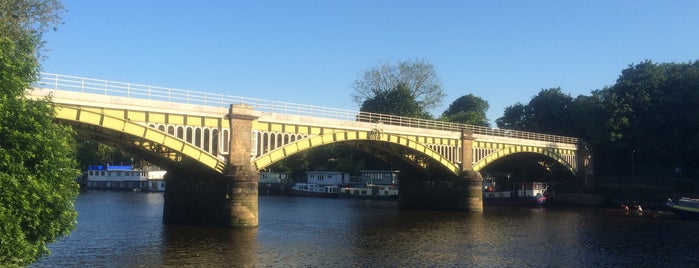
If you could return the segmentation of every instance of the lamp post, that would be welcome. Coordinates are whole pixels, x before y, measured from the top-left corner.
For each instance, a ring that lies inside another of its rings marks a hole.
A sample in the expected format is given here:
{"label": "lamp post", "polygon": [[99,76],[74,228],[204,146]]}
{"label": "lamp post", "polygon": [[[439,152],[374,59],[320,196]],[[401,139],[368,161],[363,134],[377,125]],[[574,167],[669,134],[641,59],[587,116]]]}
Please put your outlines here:
{"label": "lamp post", "polygon": [[632,169],[632,178],[636,179],[635,178],[635,150],[636,149],[632,150],[632,161],[631,165]]}

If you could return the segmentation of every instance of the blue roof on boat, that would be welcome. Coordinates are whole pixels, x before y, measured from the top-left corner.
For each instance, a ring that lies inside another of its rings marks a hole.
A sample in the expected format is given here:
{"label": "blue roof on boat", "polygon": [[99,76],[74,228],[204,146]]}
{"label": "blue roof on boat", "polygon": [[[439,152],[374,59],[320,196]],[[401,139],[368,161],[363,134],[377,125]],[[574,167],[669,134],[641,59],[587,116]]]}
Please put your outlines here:
{"label": "blue roof on boat", "polygon": [[133,170],[131,166],[127,166],[111,165],[90,165],[87,170],[123,170],[128,171]]}

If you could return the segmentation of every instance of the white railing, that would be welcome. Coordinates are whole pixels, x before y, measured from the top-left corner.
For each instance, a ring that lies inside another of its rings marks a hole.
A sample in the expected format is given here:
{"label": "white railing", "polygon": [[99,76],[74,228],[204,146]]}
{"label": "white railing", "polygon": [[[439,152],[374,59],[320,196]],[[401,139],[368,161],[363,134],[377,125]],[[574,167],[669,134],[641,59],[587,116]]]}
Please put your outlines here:
{"label": "white railing", "polygon": [[442,121],[421,119],[381,114],[355,111],[269,100],[232,96],[205,92],[144,85],[80,77],[48,73],[41,73],[40,79],[33,85],[40,88],[88,93],[162,101],[228,108],[232,104],[248,104],[258,111],[336,119],[343,120],[369,122],[380,122],[384,124],[429,129],[452,131],[458,132],[466,129],[478,134],[571,144],[577,144],[580,139],[569,137],[512,130],[497,129],[479,126],[460,124]]}

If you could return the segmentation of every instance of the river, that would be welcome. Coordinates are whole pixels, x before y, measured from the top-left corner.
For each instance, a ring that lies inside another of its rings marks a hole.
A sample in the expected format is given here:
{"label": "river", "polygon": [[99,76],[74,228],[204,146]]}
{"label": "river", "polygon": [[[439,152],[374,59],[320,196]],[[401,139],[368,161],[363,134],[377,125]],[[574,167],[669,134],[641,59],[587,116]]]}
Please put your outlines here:
{"label": "river", "polygon": [[597,208],[554,207],[550,208],[509,208],[487,207],[483,213],[407,210],[395,209],[395,202],[383,201],[266,196],[259,196],[259,228],[175,226],[162,224],[163,195],[159,193],[90,191],[81,193],[75,203],[79,215],[76,230],[48,246],[52,253],[30,267],[632,267],[696,267],[699,263],[699,222],[682,220],[672,217],[645,217]]}

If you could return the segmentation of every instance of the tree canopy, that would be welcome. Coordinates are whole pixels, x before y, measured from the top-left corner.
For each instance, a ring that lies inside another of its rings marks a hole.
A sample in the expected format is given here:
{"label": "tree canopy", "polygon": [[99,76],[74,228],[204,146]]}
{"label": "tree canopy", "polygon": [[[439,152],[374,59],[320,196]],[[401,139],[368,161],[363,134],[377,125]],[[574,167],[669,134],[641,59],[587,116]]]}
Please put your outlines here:
{"label": "tree canopy", "polygon": [[563,93],[560,88],[551,88],[549,89],[543,89],[525,105],[518,103],[505,109],[504,116],[496,120],[498,127],[508,129],[514,129],[548,133],[553,133],[561,135],[572,135],[576,134],[574,123],[569,120],[572,114],[571,109],[573,109],[573,98]]}
{"label": "tree canopy", "polygon": [[440,119],[444,121],[474,125],[488,127],[490,127],[486,114],[489,107],[488,102],[472,94],[468,94],[460,97],[450,104],[450,105],[443,113]]}
{"label": "tree canopy", "polygon": [[506,108],[503,117],[496,119],[498,127],[502,128],[580,137],[593,148],[595,173],[608,176],[681,177],[699,178],[699,164],[694,160],[699,158],[699,115],[696,110],[699,105],[699,61],[687,63],[666,63],[658,64],[647,60],[624,69],[614,85],[593,91],[590,96],[582,95],[574,98],[562,93],[561,88],[543,90],[526,104],[518,103]]}
{"label": "tree canopy", "polygon": [[47,251],[46,244],[71,231],[74,227],[77,214],[72,204],[79,191],[75,180],[79,174],[75,157],[75,143],[73,131],[68,127],[53,122],[53,112],[48,99],[40,100],[29,100],[23,94],[36,79],[39,69],[38,58],[42,43],[41,38],[43,32],[60,21],[58,15],[62,7],[57,1],[47,0],[6,0],[0,2],[0,68],[0,194],[0,266],[23,266],[31,263]]}
{"label": "tree canopy", "polygon": [[395,65],[388,62],[383,62],[378,66],[373,67],[364,73],[362,78],[355,81],[351,86],[355,91],[352,95],[355,102],[361,106],[367,100],[384,97],[382,95],[389,93],[402,85],[412,99],[414,99],[421,111],[420,114],[426,114],[431,109],[440,104],[445,95],[442,90],[440,81],[432,64],[424,60],[417,59],[415,60],[399,61]]}
{"label": "tree canopy", "polygon": [[409,90],[405,84],[399,84],[395,89],[380,92],[372,98],[366,99],[363,103],[359,111],[366,112],[377,113],[408,117],[425,118],[423,111],[420,107],[418,102],[414,99]]}

